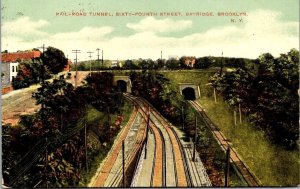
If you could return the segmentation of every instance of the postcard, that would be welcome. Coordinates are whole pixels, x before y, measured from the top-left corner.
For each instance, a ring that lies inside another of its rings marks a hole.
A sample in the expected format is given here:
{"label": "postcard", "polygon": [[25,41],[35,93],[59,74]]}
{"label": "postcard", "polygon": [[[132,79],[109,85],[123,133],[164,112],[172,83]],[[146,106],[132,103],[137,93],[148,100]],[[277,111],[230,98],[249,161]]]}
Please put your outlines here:
{"label": "postcard", "polygon": [[1,0],[1,46],[2,162],[1,181],[4,188],[44,188],[135,187],[295,187],[300,185],[299,142],[299,2],[292,0],[255,0],[251,1],[235,0],[188,0],[118,0],[54,0],[50,1],[34,0]]}

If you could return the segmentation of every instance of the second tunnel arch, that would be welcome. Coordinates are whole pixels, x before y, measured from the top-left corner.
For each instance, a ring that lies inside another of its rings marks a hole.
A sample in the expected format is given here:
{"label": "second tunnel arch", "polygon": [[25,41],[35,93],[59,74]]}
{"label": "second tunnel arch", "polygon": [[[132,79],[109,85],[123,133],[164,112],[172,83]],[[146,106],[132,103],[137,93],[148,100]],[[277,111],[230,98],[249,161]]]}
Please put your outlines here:
{"label": "second tunnel arch", "polygon": [[179,83],[179,87],[181,95],[183,95],[186,100],[195,100],[199,98],[200,96],[200,90],[199,86],[193,83]]}

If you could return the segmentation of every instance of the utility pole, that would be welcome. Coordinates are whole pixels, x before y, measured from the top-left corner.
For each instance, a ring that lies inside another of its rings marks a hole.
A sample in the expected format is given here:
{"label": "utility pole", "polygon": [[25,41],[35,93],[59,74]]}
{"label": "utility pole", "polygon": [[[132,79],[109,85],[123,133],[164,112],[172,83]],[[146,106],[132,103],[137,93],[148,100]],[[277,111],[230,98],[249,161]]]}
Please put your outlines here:
{"label": "utility pole", "polygon": [[161,61],[162,59],[162,49],[161,51]]}
{"label": "utility pole", "polygon": [[127,187],[126,186],[125,183],[126,185],[125,180],[125,148],[124,139],[122,142],[122,166],[123,170],[122,168],[123,174],[123,188]]}
{"label": "utility pole", "polygon": [[[44,77],[44,73],[45,71],[44,68],[44,64],[42,60],[41,70],[42,74],[41,72],[42,80],[42,84],[44,84],[44,79],[45,81]],[[45,44],[44,43],[41,47],[37,47],[42,49],[42,55],[44,53],[45,49]],[[43,107],[43,104],[42,105]]]}
{"label": "utility pole", "polygon": [[148,158],[147,157],[147,149],[148,135],[149,128],[150,118],[150,107],[149,107],[147,115],[147,120],[146,131],[146,135],[145,148],[145,152],[144,159]]}
{"label": "utility pole", "polygon": [[181,109],[182,121],[182,130],[184,130],[184,120],[185,122],[184,117],[184,110],[182,105]]}
{"label": "utility pole", "polygon": [[97,50],[97,58],[98,56],[97,60],[99,68],[98,72],[99,70],[100,72],[100,64],[99,53],[100,49],[99,48],[95,49]]}
{"label": "utility pole", "polygon": [[223,53],[222,51],[221,63],[220,68],[221,66],[220,71],[220,77],[222,75],[223,69]]}
{"label": "utility pole", "polygon": [[195,112],[195,129],[194,140],[193,155],[193,159],[194,163],[196,160],[195,155],[196,151],[196,147],[197,133],[197,116]]}
{"label": "utility pole", "polygon": [[91,63],[91,59],[92,55],[91,54],[94,52],[88,51],[90,52],[86,52],[90,55],[88,57],[90,58],[90,75],[91,77],[92,68]]}
{"label": "utility pole", "polygon": [[75,49],[77,50],[72,50],[72,53],[75,53],[75,71],[76,69],[75,76],[75,89],[77,86],[77,78],[78,74],[77,67],[77,63],[78,59],[77,58],[77,54],[80,53],[80,50]]}
{"label": "utility pole", "polygon": [[102,52],[102,68],[104,66],[103,55],[103,49]]}
{"label": "utility pole", "polygon": [[47,135],[46,137],[46,164],[45,168],[46,176],[46,186],[48,189],[48,177],[47,173],[48,173],[47,169],[48,165],[48,146],[47,148],[48,144]]}
{"label": "utility pole", "polygon": [[226,162],[225,177],[225,187],[228,187],[229,185],[229,173],[230,159],[230,148],[229,145],[226,151]]}
{"label": "utility pole", "polygon": [[87,127],[85,122],[85,140],[84,138],[85,144],[85,154],[86,166],[86,170],[88,173],[88,165],[87,150]]}

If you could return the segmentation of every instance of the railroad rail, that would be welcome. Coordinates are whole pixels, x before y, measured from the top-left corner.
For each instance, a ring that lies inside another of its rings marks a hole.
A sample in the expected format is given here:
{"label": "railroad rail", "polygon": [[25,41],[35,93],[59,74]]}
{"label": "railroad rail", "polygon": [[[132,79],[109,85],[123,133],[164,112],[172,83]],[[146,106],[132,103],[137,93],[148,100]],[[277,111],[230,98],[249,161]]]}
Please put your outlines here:
{"label": "railroad rail", "polygon": [[180,142],[176,133],[171,129],[170,125],[166,119],[150,104],[145,100],[144,99],[140,99],[138,104],[143,104],[144,107],[151,107],[151,112],[154,117],[160,122],[162,126],[166,131],[168,137],[171,143],[172,150],[173,156],[175,178],[176,182],[176,186],[181,187],[185,187],[192,186],[190,177],[190,173],[189,168],[187,165],[185,154],[183,150],[182,144]]}
{"label": "railroad rail", "polygon": [[[155,148],[154,159],[152,168],[150,186],[153,187],[162,187],[166,186],[166,169],[165,164],[166,164],[165,143],[164,138],[162,134],[160,129],[156,126],[152,119],[150,117],[149,124],[149,129],[151,129],[154,135],[155,141]],[[146,121],[148,118],[148,106],[145,106],[139,99],[127,94],[124,94],[124,96],[135,104],[135,105],[140,106],[139,110],[141,110],[141,113]]]}
{"label": "railroad rail", "polygon": [[240,157],[236,151],[230,144],[224,135],[218,128],[211,120],[207,115],[204,110],[198,102],[188,100],[190,101],[188,101],[203,119],[204,123],[213,134],[214,137],[217,141],[221,147],[224,152],[226,152],[227,148],[230,148],[232,153],[230,153],[230,161],[235,167],[239,173],[245,181],[249,186],[260,186],[260,182],[259,181],[244,162],[242,161]]}
{"label": "railroad rail", "polygon": [[125,125],[117,138],[117,140],[113,145],[111,149],[112,149],[108,154],[101,167],[99,173],[92,184],[92,186],[103,187],[106,180],[117,158],[118,152],[119,152],[121,148],[122,142],[126,137],[130,129],[134,123],[138,115],[138,111],[136,107],[135,107],[133,112],[129,119],[129,120],[126,125]]}

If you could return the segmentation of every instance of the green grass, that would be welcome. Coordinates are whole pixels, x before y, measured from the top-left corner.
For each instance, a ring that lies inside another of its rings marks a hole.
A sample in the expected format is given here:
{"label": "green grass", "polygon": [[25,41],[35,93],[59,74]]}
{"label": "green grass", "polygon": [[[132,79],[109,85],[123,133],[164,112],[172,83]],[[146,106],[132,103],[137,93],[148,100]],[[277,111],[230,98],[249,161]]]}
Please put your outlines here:
{"label": "green grass", "polygon": [[179,93],[179,87],[178,83],[194,83],[194,84],[199,86],[200,88],[201,94],[205,94],[208,92],[206,83],[207,85],[210,76],[211,76],[216,72],[213,70],[182,70],[182,71],[162,72],[161,73],[170,80],[172,84]]}
{"label": "green grass", "polygon": [[198,100],[202,106],[206,109],[206,112],[211,119],[220,129],[230,141],[243,159],[253,172],[260,180],[263,186],[295,186],[299,184],[299,168],[300,164],[299,159],[299,153],[297,150],[293,151],[288,151],[275,145],[269,143],[268,139],[264,135],[263,131],[257,129],[245,119],[243,119],[243,123],[238,123],[235,127],[233,113],[229,107],[222,99],[218,99],[216,104],[212,97],[205,97]]}
{"label": "green grass", "polygon": [[[205,107],[207,114],[231,142],[242,158],[250,168],[255,175],[259,178],[263,186],[297,186],[300,182],[299,170],[300,164],[299,151],[289,151],[268,142],[270,141],[264,136],[263,131],[259,130],[248,122],[244,115],[243,118],[243,123],[234,126],[234,122],[233,113],[230,107],[219,97],[217,104],[215,104],[212,95],[213,95],[213,91],[211,87],[207,85],[210,76],[214,75],[214,70],[209,70],[197,71],[184,71],[162,72],[166,77],[170,79],[175,90],[179,91],[179,87],[178,83],[183,83],[188,82],[198,84],[201,89],[202,98],[198,101]],[[235,186],[240,185],[237,182]]]}
{"label": "green grass", "polygon": [[[89,170],[87,173],[85,169],[84,170],[83,168],[81,173],[82,177],[81,181],[79,185],[81,187],[86,187],[89,182],[96,172],[98,168],[99,165],[107,155],[113,144],[113,142],[118,134],[119,133],[116,133],[112,140],[106,146],[102,145],[101,144],[100,149],[98,153],[93,157],[91,157],[92,159],[89,166]],[[92,106],[88,106],[86,111],[85,120],[87,125],[93,124],[94,123],[98,123],[100,124],[107,120],[107,115],[104,114],[96,109]],[[124,116],[124,120],[122,122],[122,126],[125,126],[129,120],[130,116],[133,111],[133,106],[130,102],[126,101],[125,102],[121,112]],[[114,121],[117,117],[116,113],[111,115],[111,120]],[[87,135],[91,137],[92,132]],[[95,138],[94,136],[93,140],[97,140],[96,136]]]}

